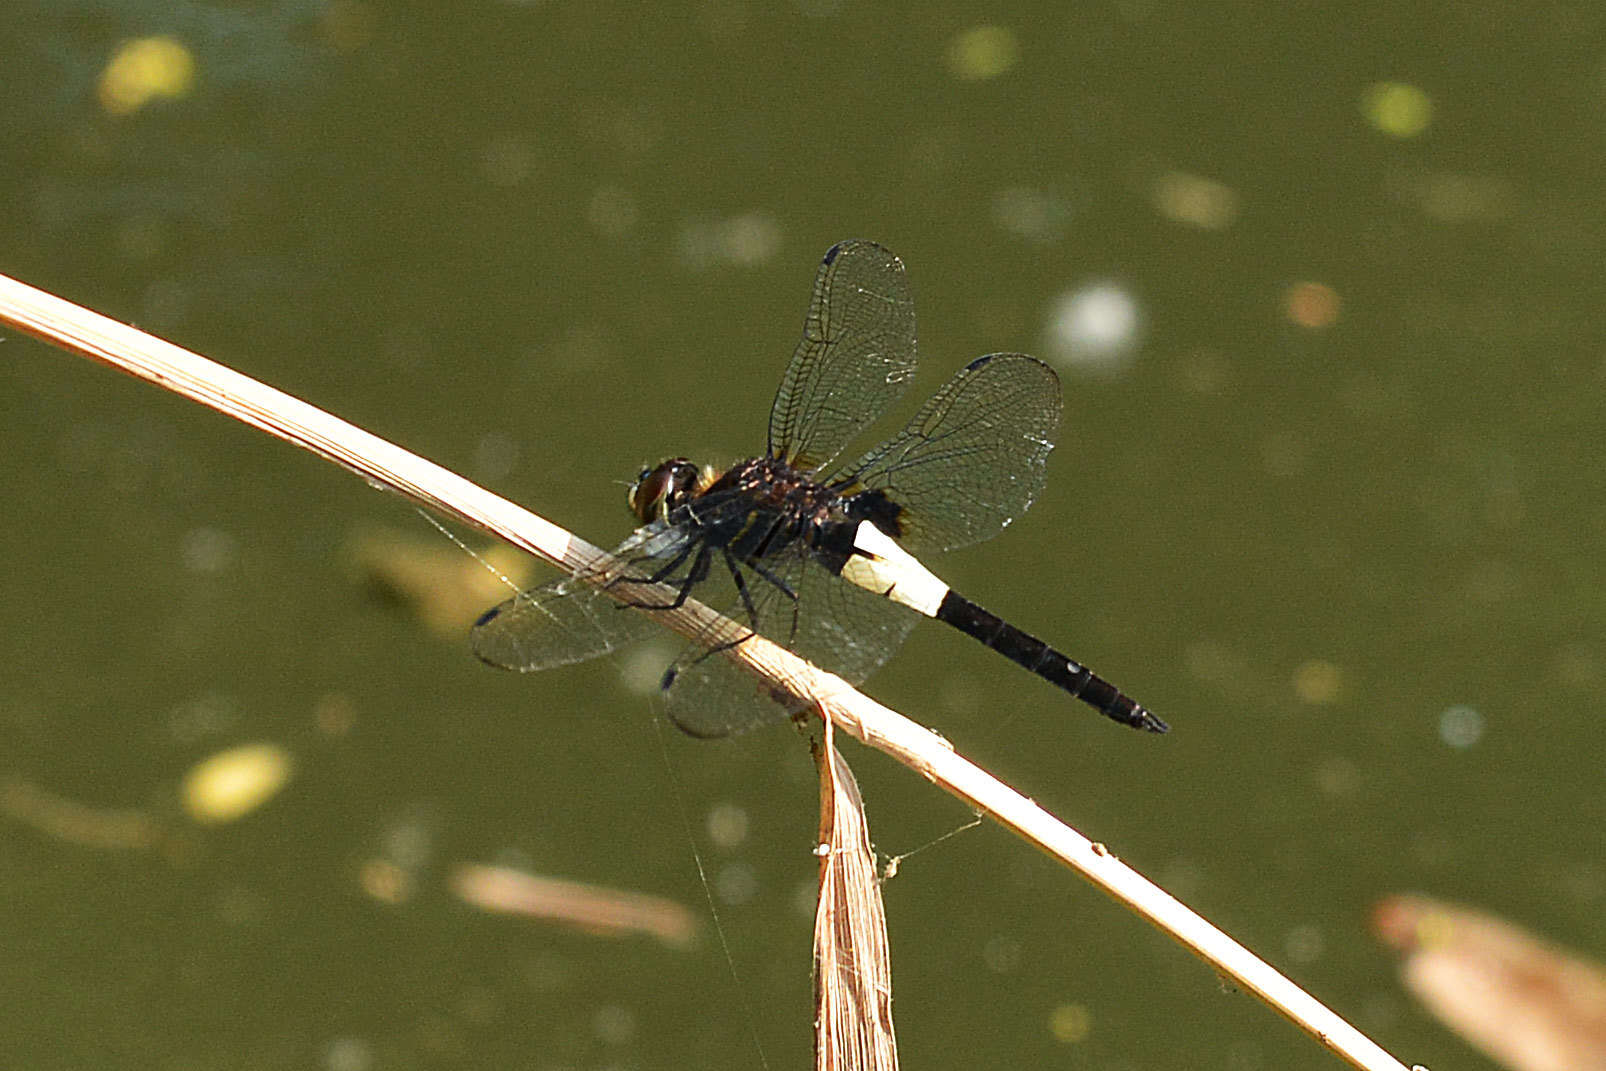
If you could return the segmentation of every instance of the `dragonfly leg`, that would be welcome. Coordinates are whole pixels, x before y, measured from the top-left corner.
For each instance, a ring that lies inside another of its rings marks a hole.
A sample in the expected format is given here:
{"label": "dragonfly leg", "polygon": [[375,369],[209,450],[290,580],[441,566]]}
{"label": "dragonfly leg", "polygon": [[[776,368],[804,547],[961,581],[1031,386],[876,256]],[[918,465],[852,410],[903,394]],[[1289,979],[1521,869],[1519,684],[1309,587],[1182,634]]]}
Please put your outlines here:
{"label": "dragonfly leg", "polygon": [[721,553],[726,566],[740,597],[749,620],[750,627],[756,630],[758,626],[757,611],[745,580],[737,563],[728,548],[722,548]]}
{"label": "dragonfly leg", "polygon": [[[655,585],[663,582],[700,546],[696,540],[688,540],[674,557],[650,575],[642,577],[624,575],[615,577],[608,583],[608,587],[628,585]],[[618,604],[621,608],[652,609],[674,609],[683,604],[686,599],[689,585],[698,582],[693,577],[696,571],[695,565],[684,582],[675,602],[666,606],[642,602],[622,602]],[[639,565],[639,560],[630,564]]]}
{"label": "dragonfly leg", "polygon": [[785,646],[791,648],[796,639],[799,621],[798,595],[796,591],[782,578],[755,561],[748,561],[748,566],[759,576],[779,590],[790,602],[791,623],[789,628]]}
{"label": "dragonfly leg", "polygon": [[[667,603],[640,601],[621,601],[618,606],[625,608],[668,611],[678,609],[685,604],[695,586],[706,578],[709,572],[712,548],[705,544],[692,543],[670,564],[671,568],[678,566],[696,547],[700,549],[685,577],[676,583],[678,587],[675,597]],[[617,577],[612,584],[656,584],[666,582],[667,570],[661,570],[652,577]]]}
{"label": "dragonfly leg", "polygon": [[[695,665],[716,654],[734,648],[757,633],[758,613],[745,579],[733,554],[726,548],[721,548],[722,556],[741,599],[749,621],[748,629],[735,638],[719,644],[711,645],[688,664]],[[664,679],[663,686],[667,688],[678,673],[678,666],[671,666]]]}
{"label": "dragonfly leg", "polygon": [[746,563],[755,573],[778,589],[790,600],[795,603],[798,598],[796,591],[784,580],[755,561],[750,561]]}
{"label": "dragonfly leg", "polygon": [[708,577],[714,547],[702,544],[686,576],[680,585],[675,597],[669,604],[655,605],[648,604],[647,608],[666,610],[675,610],[683,606],[690,596],[693,588]]}

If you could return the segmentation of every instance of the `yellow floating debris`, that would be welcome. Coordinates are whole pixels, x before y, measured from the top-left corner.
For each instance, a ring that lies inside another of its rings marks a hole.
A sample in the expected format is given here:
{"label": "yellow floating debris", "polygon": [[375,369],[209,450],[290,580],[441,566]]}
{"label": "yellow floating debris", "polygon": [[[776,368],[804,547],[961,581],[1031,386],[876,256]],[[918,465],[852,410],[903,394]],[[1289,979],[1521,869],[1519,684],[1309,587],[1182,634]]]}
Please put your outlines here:
{"label": "yellow floating debris", "polygon": [[1232,188],[1216,180],[1181,171],[1171,171],[1160,176],[1154,183],[1152,195],[1155,206],[1161,215],[1170,220],[1208,230],[1222,230],[1232,226],[1239,214],[1238,196]]}
{"label": "yellow floating debris", "polygon": [[1049,1021],[1049,1030],[1054,1039],[1064,1044],[1075,1044],[1084,1041],[1092,1032],[1092,1014],[1086,1006],[1079,1004],[1062,1004],[1052,1010]]}
{"label": "yellow floating debris", "polygon": [[418,536],[382,528],[357,535],[352,542],[349,555],[362,579],[380,594],[410,609],[431,631],[458,643],[466,630],[484,610],[526,585],[534,572],[531,558],[499,543],[474,557],[432,535]]}
{"label": "yellow floating debris", "polygon": [[1363,94],[1362,111],[1373,127],[1385,134],[1395,138],[1408,139],[1422,134],[1431,123],[1433,109],[1432,100],[1424,90],[1405,83],[1383,82],[1370,85]]}
{"label": "yellow floating debris", "polygon": [[98,96],[103,110],[113,115],[131,115],[155,98],[178,98],[188,95],[194,83],[195,65],[193,56],[183,44],[170,37],[156,36],[127,41],[121,44],[102,73],[99,81]]}
{"label": "yellow floating debris", "polygon": [[1329,704],[1335,702],[1343,686],[1343,671],[1336,665],[1323,659],[1310,659],[1297,666],[1293,676],[1294,691],[1301,701],[1311,704]]}
{"label": "yellow floating debris", "polygon": [[193,767],[184,779],[181,796],[183,807],[192,819],[203,824],[219,824],[234,821],[259,808],[278,793],[288,781],[294,764],[289,753],[275,744],[261,743],[236,747],[211,756]]}
{"label": "yellow floating debris", "polygon": [[998,77],[1016,65],[1020,56],[1020,43],[1014,32],[1006,28],[993,25],[981,25],[964,31],[955,37],[948,49],[947,66],[953,76],[964,81],[979,81]]}

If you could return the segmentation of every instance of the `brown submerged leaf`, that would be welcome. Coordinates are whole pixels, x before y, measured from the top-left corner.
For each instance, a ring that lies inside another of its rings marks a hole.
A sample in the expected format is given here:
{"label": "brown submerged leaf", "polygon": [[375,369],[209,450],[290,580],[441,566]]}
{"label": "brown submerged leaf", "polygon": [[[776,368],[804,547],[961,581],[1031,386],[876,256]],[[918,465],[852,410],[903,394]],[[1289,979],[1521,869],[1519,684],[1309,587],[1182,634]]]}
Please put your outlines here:
{"label": "brown submerged leaf", "polygon": [[1402,981],[1439,1020],[1470,1042],[1513,1071],[1603,1071],[1606,1067],[1606,968],[1549,943],[1508,922],[1463,906],[1419,896],[1397,896],[1384,899],[1373,910],[1373,929],[1384,942],[1405,953],[1401,966]]}

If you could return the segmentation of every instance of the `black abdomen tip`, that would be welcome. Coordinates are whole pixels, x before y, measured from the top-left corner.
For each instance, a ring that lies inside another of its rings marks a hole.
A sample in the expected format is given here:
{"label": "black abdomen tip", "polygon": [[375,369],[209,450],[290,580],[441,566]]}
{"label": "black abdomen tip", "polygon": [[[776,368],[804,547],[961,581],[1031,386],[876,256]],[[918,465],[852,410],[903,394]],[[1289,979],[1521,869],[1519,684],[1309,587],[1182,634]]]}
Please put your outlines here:
{"label": "black abdomen tip", "polygon": [[1128,724],[1135,728],[1154,733],[1162,734],[1169,732],[1169,725],[1164,721],[1142,706],[1135,706],[1129,718]]}

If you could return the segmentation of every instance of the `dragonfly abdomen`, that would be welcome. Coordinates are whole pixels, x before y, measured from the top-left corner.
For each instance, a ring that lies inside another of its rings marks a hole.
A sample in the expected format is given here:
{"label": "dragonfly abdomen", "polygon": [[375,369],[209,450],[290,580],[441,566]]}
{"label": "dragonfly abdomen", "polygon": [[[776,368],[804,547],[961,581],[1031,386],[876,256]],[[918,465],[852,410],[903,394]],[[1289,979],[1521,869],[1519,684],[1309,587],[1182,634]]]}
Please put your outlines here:
{"label": "dragonfly abdomen", "polygon": [[934,616],[1093,707],[1105,716],[1128,726],[1158,733],[1168,731],[1166,723],[1104,679],[1037,638],[1012,625],[949,588]]}
{"label": "dragonfly abdomen", "polygon": [[822,562],[850,582],[954,627],[1086,703],[1116,722],[1160,734],[1168,729],[1166,723],[1086,667],[953,591],[871,522],[863,520],[855,526],[822,526],[816,530],[814,546]]}

